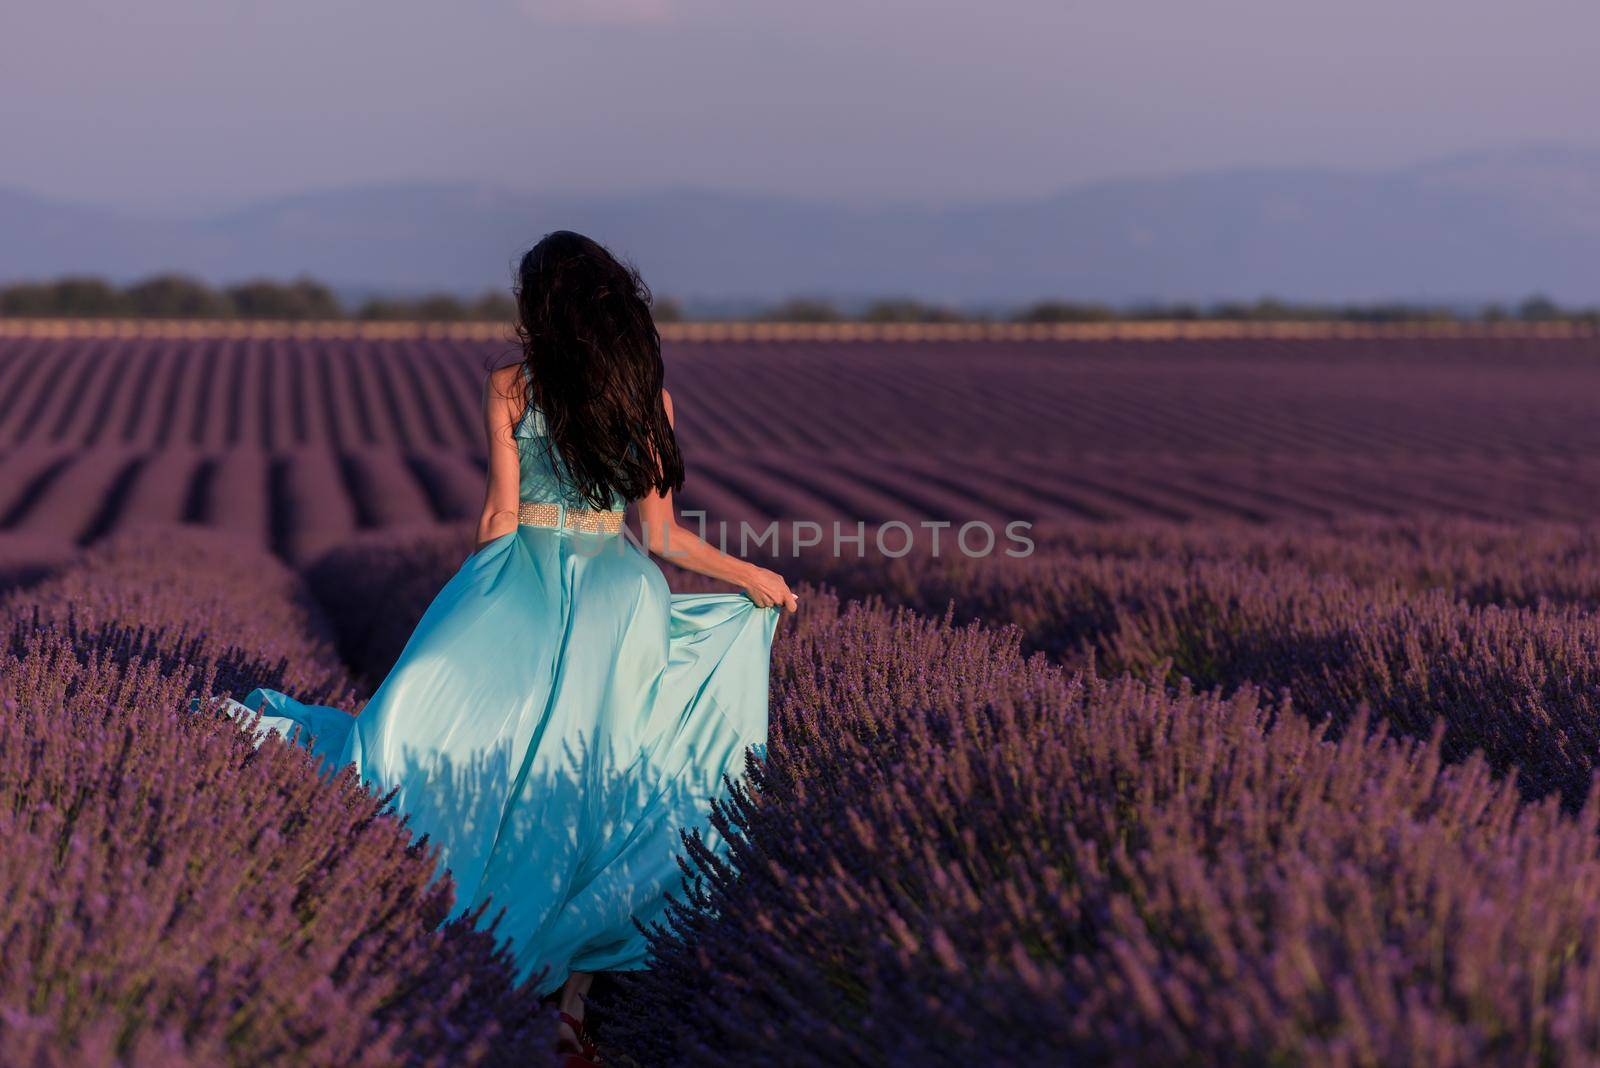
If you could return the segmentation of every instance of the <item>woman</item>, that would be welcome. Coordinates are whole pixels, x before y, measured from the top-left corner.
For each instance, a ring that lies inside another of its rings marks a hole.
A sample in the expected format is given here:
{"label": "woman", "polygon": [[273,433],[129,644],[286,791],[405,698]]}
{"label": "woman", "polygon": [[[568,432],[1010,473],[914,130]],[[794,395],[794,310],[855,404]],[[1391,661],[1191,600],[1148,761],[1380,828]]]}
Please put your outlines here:
{"label": "woman", "polygon": [[[396,805],[437,847],[456,880],[458,913],[489,899],[522,970],[546,992],[558,990],[565,1044],[593,1056],[580,1022],[592,972],[645,967],[647,946],[636,924],[655,921],[682,880],[675,858],[683,829],[700,828],[717,845],[704,817],[725,776],[739,776],[748,747],[765,744],[770,645],[779,611],[798,604],[780,575],[722,553],[677,523],[672,498],[684,476],[648,293],[637,274],[585,236],[560,231],[544,237],[521,261],[517,291],[523,359],[490,373],[483,398],[489,474],[476,550],[430,605],[391,672],[357,718],[258,689],[244,701],[273,730],[312,734],[314,751],[356,768],[380,790],[396,790]],[[622,531],[623,508],[635,501],[647,547],[680,566],[743,587],[745,594],[671,595],[661,572]]]}

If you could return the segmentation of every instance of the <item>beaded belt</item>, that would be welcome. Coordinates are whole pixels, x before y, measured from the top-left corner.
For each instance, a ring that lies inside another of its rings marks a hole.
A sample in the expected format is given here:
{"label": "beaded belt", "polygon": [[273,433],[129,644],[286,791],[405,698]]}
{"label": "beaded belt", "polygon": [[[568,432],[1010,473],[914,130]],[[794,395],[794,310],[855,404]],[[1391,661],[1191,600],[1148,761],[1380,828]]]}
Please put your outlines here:
{"label": "beaded belt", "polygon": [[611,511],[565,508],[557,503],[524,501],[519,503],[518,512],[519,524],[575,530],[590,533],[616,534],[622,532],[625,513],[621,510]]}

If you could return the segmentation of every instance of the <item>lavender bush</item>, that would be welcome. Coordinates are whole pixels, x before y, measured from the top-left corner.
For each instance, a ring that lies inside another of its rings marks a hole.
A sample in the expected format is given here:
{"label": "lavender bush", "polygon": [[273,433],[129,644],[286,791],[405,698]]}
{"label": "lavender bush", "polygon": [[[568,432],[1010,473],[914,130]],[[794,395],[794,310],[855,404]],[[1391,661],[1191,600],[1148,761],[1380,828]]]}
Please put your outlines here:
{"label": "lavender bush", "polygon": [[[287,688],[347,705],[356,701],[346,673],[334,650],[331,629],[295,574],[267,553],[238,546],[223,535],[192,528],[152,526],[109,539],[45,581],[0,599],[0,606],[8,616],[26,615],[76,631],[92,632],[113,625],[142,632],[143,638],[179,660],[204,653],[210,659],[229,659],[229,649],[275,665]],[[253,687],[248,676],[220,680],[228,686]]]}
{"label": "lavender bush", "polygon": [[291,573],[267,558],[229,556],[217,542],[167,532],[159,540],[116,541],[8,603],[10,618],[0,649],[0,945],[0,1063],[40,1065],[203,1065],[287,1062],[312,1065],[525,1064],[551,1061],[553,1030],[527,987],[513,984],[510,959],[472,918],[446,923],[451,883],[435,877],[435,855],[347,772],[327,782],[304,752],[273,737],[259,747],[204,699],[249,681],[328,697],[347,692],[341,670],[309,628],[316,622]]}
{"label": "lavender bush", "polygon": [[1590,527],[1558,523],[1501,524],[1435,517],[1400,522],[1352,519],[1327,524],[1151,523],[1045,525],[1032,533],[1038,547],[1032,556],[970,558],[949,551],[935,558],[926,549],[901,558],[812,553],[789,565],[797,573],[856,598],[874,596],[936,616],[953,603],[959,619],[1020,626],[1026,646],[1077,664],[1117,622],[1119,609],[1138,614],[1150,592],[1178,584],[1193,566],[1223,562],[1266,572],[1288,566],[1294,575],[1337,576],[1364,588],[1392,585],[1411,591],[1441,590],[1470,604],[1531,607],[1545,602],[1600,609],[1600,532]]}
{"label": "lavender bush", "polygon": [[1586,528],[1557,525],[1510,526],[1437,520],[1396,524],[1353,522],[1326,527],[1164,526],[1067,527],[1041,533],[1039,553],[1025,560],[910,557],[894,561],[808,561],[809,568],[854,594],[873,593],[926,612],[953,606],[957,618],[1017,625],[1028,648],[1107,675],[1152,673],[1227,690],[1251,684],[1292,693],[1301,712],[1339,727],[1367,709],[1407,736],[1427,737],[1436,721],[1445,724],[1444,751],[1451,760],[1481,749],[1497,773],[1517,772],[1520,788],[1532,798],[1557,790],[1572,807],[1585,797],[1600,751],[1600,629],[1592,613],[1600,603],[1600,537]]}
{"label": "lavender bush", "polygon": [[1289,692],[1305,713],[1339,727],[1368,709],[1403,734],[1422,737],[1441,724],[1445,756],[1456,760],[1481,749],[1496,772],[1514,772],[1523,793],[1534,799],[1556,790],[1574,808],[1587,795],[1600,753],[1600,618],[1572,606],[1532,608],[1471,607],[1440,591],[1409,594],[1391,586],[1363,588],[1345,579],[1309,576],[1286,567],[1263,571],[1232,564],[1194,566],[1175,584],[1150,591],[1138,607],[1120,606],[1115,629],[1103,638],[1104,668],[1186,678],[1201,686],[1230,689],[1252,683]]}
{"label": "lavender bush", "polygon": [[1326,741],[1308,721],[1245,690],[1226,700],[1129,680],[1107,683],[1022,657],[1012,637],[857,606],[838,613],[816,600],[777,653],[773,741],[767,761],[718,818],[735,845],[728,863],[692,851],[698,891],[654,937],[657,967],[625,978],[607,1032],[621,1056],[640,1064],[1286,1063],[1339,1065],[1588,1063],[1600,1056],[1600,873],[1593,799],[1572,819],[1551,802],[1527,807],[1477,759],[1447,766],[1437,743],[1399,743],[1360,729]]}

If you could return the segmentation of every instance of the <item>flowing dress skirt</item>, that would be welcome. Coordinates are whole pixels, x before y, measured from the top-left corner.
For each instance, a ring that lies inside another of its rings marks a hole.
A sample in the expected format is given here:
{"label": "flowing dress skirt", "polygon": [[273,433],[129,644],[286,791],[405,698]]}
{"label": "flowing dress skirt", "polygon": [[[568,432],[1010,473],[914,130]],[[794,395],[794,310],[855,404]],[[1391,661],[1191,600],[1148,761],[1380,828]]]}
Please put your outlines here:
{"label": "flowing dress skirt", "polygon": [[648,966],[646,941],[636,924],[659,920],[669,897],[682,889],[680,831],[699,827],[713,848],[721,846],[706,819],[713,798],[742,773],[747,751],[766,743],[769,652],[778,616],[740,594],[672,595],[660,570],[626,538],[525,525],[487,544],[467,560],[432,602],[390,673],[358,717],[259,688],[243,702],[271,730],[312,736],[312,750],[340,766],[351,762],[376,789],[396,791],[396,806],[437,846],[455,881],[457,914],[489,899],[524,977],[537,977],[540,991],[554,990],[573,971],[625,970]]}

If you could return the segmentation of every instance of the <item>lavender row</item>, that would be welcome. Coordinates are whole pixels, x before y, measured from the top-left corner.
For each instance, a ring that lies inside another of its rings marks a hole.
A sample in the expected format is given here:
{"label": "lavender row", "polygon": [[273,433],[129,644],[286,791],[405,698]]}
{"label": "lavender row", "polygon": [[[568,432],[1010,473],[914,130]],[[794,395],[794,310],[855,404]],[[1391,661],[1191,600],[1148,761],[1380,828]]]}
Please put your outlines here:
{"label": "lavender row", "polygon": [[854,597],[875,596],[931,614],[941,614],[953,601],[958,618],[1020,626],[1027,646],[1071,659],[1113,625],[1115,604],[1140,600],[1140,585],[1170,585],[1198,563],[1228,563],[1264,571],[1278,569],[1346,579],[1364,588],[1391,584],[1408,591],[1441,590],[1468,604],[1530,607],[1545,603],[1600,609],[1600,531],[1585,525],[1554,523],[1493,523],[1435,516],[1394,521],[1349,518],[1330,523],[1252,524],[1237,522],[1184,523],[1042,524],[1030,531],[1037,551],[1021,560],[999,553],[975,559],[949,550],[934,556],[925,538],[910,555],[890,558],[876,552],[869,532],[865,553],[807,553],[790,566],[798,573]]}
{"label": "lavender row", "polygon": [[1443,750],[1453,760],[1481,749],[1496,772],[1515,773],[1527,797],[1559,792],[1570,806],[1585,797],[1600,754],[1600,534],[1585,527],[1533,524],[1514,527],[1450,520],[1393,524],[1347,522],[1329,527],[1254,527],[1243,525],[1066,527],[1040,533],[1040,552],[1026,560],[911,557],[890,561],[810,560],[810,573],[855,596],[877,595],[930,614],[952,607],[957,619],[1018,626],[1026,647],[1110,675],[1127,672],[1229,690],[1249,684],[1292,693],[1304,714],[1341,725],[1367,709],[1404,734],[1425,738],[1437,723],[1444,727]]}
{"label": "lavender row", "polygon": [[[691,474],[680,501],[724,521],[1093,520],[1332,519],[1347,515],[1409,516],[1428,512],[1497,519],[1589,520],[1600,500],[1600,432],[1590,401],[1600,383],[1592,339],[1388,339],[986,343],[676,343],[667,357]],[[0,530],[85,543],[145,522],[202,522],[301,564],[367,527],[470,519],[481,501],[483,445],[477,410],[484,367],[513,353],[499,342],[288,338],[0,339]],[[776,414],[749,405],[751,395],[783,395],[790,403]]]}
{"label": "lavender row", "polygon": [[[176,526],[144,528],[109,540],[38,583],[0,598],[0,609],[10,616],[31,615],[46,623],[68,624],[83,630],[123,627],[140,630],[163,649],[175,650],[197,644],[214,658],[245,651],[254,659],[276,664],[275,675],[298,693],[314,694],[336,702],[353,702],[354,694],[334,648],[332,630],[296,574],[270,555],[235,544],[224,534]],[[228,683],[246,684],[248,679],[227,679]]]}
{"label": "lavender row", "polygon": [[[1081,456],[1107,452],[1143,455],[1358,453],[1371,456],[1471,454],[1595,454],[1600,438],[1586,402],[1596,385],[1593,339],[1389,339],[928,343],[684,343],[668,345],[669,385],[684,396],[684,439],[691,448],[739,456],[762,449],[803,453],[948,450]],[[0,448],[29,447],[291,451],[311,447],[347,452],[373,448],[398,453],[481,448],[476,414],[484,365],[515,352],[510,343],[286,338],[0,340]],[[781,394],[792,402],[782,413],[759,411],[748,397]]]}

